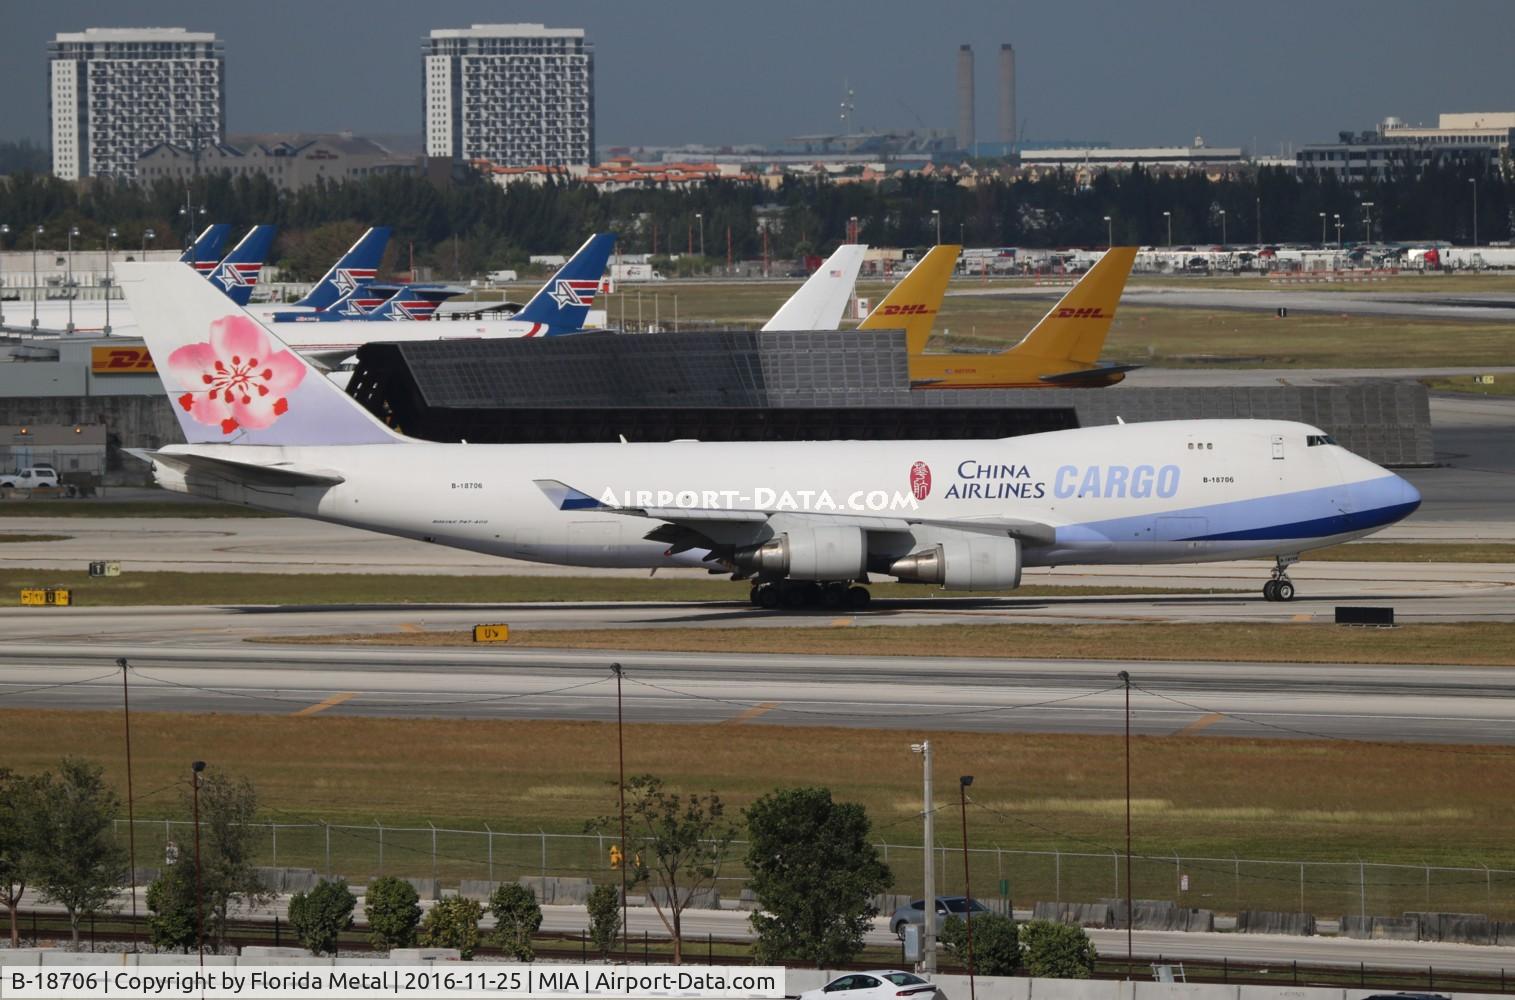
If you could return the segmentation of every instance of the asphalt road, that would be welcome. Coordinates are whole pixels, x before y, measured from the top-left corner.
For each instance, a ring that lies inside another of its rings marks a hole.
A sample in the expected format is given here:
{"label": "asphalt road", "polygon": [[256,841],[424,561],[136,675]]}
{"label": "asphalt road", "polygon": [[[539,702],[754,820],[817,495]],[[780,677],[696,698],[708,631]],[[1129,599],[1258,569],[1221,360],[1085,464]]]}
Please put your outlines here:
{"label": "asphalt road", "polygon": [[130,659],[133,707],[146,711],[297,713],[329,701],[329,714],[387,717],[613,719],[617,708],[609,663],[625,665],[625,717],[633,722],[810,725],[913,730],[1116,733],[1124,727],[1123,698],[1115,673],[1128,669],[1133,679],[1134,733],[1505,744],[1515,739],[1515,670],[1436,667],[1060,661],[850,656],[817,658],[801,655],[656,653],[455,648],[420,649],[259,646],[183,640],[167,644],[8,643],[0,660],[0,702],[9,707],[110,710],[120,704],[120,679],[113,657]]}

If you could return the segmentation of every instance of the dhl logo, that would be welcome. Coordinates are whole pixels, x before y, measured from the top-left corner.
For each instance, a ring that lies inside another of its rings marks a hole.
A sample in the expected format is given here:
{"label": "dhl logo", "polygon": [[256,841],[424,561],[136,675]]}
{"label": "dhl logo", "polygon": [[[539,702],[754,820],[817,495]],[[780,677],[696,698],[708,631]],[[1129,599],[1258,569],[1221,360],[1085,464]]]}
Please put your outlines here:
{"label": "dhl logo", "polygon": [[1101,319],[1110,318],[1103,311],[1101,307],[1084,307],[1082,308],[1063,308],[1058,311],[1057,318],[1062,319]]}
{"label": "dhl logo", "polygon": [[936,312],[921,304],[896,305],[886,304],[880,307],[879,314],[886,316],[896,316],[927,315]]}
{"label": "dhl logo", "polygon": [[93,374],[155,373],[156,369],[149,351],[144,346],[132,347],[96,347],[91,348],[91,370]]}

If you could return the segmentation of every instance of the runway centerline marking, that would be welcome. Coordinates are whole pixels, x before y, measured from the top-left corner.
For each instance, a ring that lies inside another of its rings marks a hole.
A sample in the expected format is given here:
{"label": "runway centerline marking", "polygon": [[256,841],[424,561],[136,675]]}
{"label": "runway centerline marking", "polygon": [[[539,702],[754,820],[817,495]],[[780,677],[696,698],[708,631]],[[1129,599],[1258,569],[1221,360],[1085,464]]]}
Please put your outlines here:
{"label": "runway centerline marking", "polygon": [[738,724],[758,717],[778,707],[779,702],[766,702],[747,709],[735,716],[723,721],[728,724]]}
{"label": "runway centerline marking", "polygon": [[1179,731],[1174,735],[1183,736],[1194,735],[1223,720],[1226,716],[1221,713],[1210,713],[1196,720]]}
{"label": "runway centerline marking", "polygon": [[315,704],[293,712],[292,716],[308,716],[316,714],[347,701],[356,696],[358,692],[339,692]]}

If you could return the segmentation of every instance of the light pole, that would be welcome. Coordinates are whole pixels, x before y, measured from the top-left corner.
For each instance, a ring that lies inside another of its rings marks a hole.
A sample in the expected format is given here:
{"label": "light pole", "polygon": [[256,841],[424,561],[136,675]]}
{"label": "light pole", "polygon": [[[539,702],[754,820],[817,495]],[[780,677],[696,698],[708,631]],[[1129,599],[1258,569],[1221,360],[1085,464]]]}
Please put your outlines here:
{"label": "light pole", "polygon": [[198,800],[198,794],[201,782],[200,776],[206,766],[204,761],[197,760],[192,762],[193,811],[195,843],[195,877],[197,945],[200,966],[204,966],[204,945],[203,904],[200,844],[201,846]]}
{"label": "light pole", "polygon": [[1371,227],[1372,229],[1371,216],[1371,209],[1376,204],[1372,201],[1364,201],[1362,205],[1365,215],[1364,223],[1365,229],[1365,243],[1372,243]]}
{"label": "light pole", "polygon": [[966,790],[973,782],[973,775],[962,775],[960,779],[960,804],[963,845],[963,859],[965,886],[965,918],[967,933],[968,968],[970,984],[970,1000],[975,1000],[975,970],[972,923],[973,915],[966,819]]}
{"label": "light pole", "polygon": [[1226,223],[1226,210],[1222,209],[1219,212],[1222,230],[1222,247],[1227,246]]}
{"label": "light pole", "polygon": [[73,316],[74,278],[72,272],[72,245],[74,237],[78,236],[80,231],[76,225],[69,228],[67,246],[67,272],[66,293],[68,304],[68,319],[66,329],[67,333],[71,334],[75,331]]}
{"label": "light pole", "polygon": [[936,234],[936,244],[941,244],[941,214],[939,209],[933,209],[931,213],[934,219]]}
{"label": "light pole", "polygon": [[[194,227],[197,213],[192,206],[188,187],[186,187],[186,200],[185,205],[180,207],[179,212],[180,216],[184,217],[186,228],[186,249],[191,250],[191,262],[192,266],[198,265],[197,252],[197,246]],[[202,217],[207,213],[203,204],[198,210],[198,215]]]}
{"label": "light pole", "polygon": [[38,328],[37,304],[39,292],[38,283],[37,258],[37,237],[45,231],[40,224],[34,227],[32,245],[32,293],[33,305],[31,326],[34,331]]}
{"label": "light pole", "polygon": [[1472,229],[1472,245],[1476,248],[1478,245],[1478,233],[1477,229],[1478,221],[1477,198],[1477,182],[1476,178],[1469,178],[1469,182],[1472,187],[1473,196]]}
{"label": "light pole", "polygon": [[1106,214],[1103,218],[1107,225],[1107,249],[1113,247],[1113,225],[1112,216]]}
{"label": "light pole", "polygon": [[[11,230],[9,226],[4,224],[0,224],[0,267],[3,267],[3,246],[4,238],[10,234]],[[0,273],[0,326],[3,326],[4,321],[3,304],[4,299],[3,290],[4,285],[3,278],[3,273]]]}
{"label": "light pole", "polygon": [[1261,232],[1261,201],[1260,196],[1256,196],[1256,238],[1260,249],[1262,245]]}
{"label": "light pole", "polygon": [[130,732],[128,662],[126,658],[122,657],[115,661],[122,672],[123,688],[123,712],[125,743],[126,771],[128,796],[129,878],[133,926],[135,927],[137,916],[136,881],[134,825],[134,806],[132,760]]}
{"label": "light pole", "polygon": [[148,228],[143,231],[142,240],[141,260],[146,262],[147,244],[150,241],[155,240],[156,234],[154,228]]}
{"label": "light pole", "polygon": [[929,974],[936,973],[936,903],[934,849],[934,811],[932,785],[932,744],[929,740],[910,745],[912,751],[923,756],[924,837],[923,848],[924,859],[922,970]]}
{"label": "light pole", "polygon": [[1326,244],[1326,229],[1327,225],[1326,221],[1327,213],[1323,212],[1318,212],[1319,216],[1321,220],[1322,230],[1320,245],[1323,250]]}
{"label": "light pole", "polygon": [[110,305],[113,283],[111,264],[111,241],[118,236],[118,231],[113,227],[108,230],[106,241],[105,311],[105,323],[103,332],[107,336],[111,335]]}
{"label": "light pole", "polygon": [[1342,248],[1342,234],[1343,224],[1341,221],[1340,213],[1333,213],[1333,217],[1338,239],[1337,246],[1339,252]]}
{"label": "light pole", "polygon": [[617,691],[617,721],[619,776],[618,785],[619,795],[621,861],[622,944],[624,961],[629,961],[629,937],[627,892],[628,888],[627,869],[633,858],[626,837],[623,719],[622,704],[622,685],[623,669],[621,664],[617,662],[610,665],[616,679]]}
{"label": "light pole", "polygon": [[1127,955],[1127,977],[1131,976],[1134,949],[1132,932],[1134,912],[1133,905],[1131,859],[1131,767],[1130,744],[1130,674],[1123,670],[1118,673],[1118,678],[1122,683],[1125,693],[1125,785],[1126,829],[1125,857],[1126,865],[1126,893]]}
{"label": "light pole", "polygon": [[700,255],[703,259],[705,255],[705,243],[703,223],[703,213],[696,213],[695,217],[699,226],[700,248]]}
{"label": "light pole", "polygon": [[1171,250],[1173,245],[1172,232],[1171,211],[1164,210],[1163,214],[1166,220],[1167,232],[1167,247]]}

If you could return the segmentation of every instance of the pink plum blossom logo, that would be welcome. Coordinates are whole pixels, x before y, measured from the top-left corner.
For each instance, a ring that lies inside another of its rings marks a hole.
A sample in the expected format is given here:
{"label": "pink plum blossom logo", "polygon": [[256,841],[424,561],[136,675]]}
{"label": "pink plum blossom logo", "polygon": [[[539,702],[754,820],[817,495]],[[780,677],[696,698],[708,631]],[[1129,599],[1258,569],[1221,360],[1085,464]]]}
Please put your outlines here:
{"label": "pink plum blossom logo", "polygon": [[305,377],[305,365],[282,345],[276,350],[265,329],[254,321],[244,316],[228,316],[212,323],[209,342],[189,344],[175,350],[168,358],[168,370],[180,383],[194,386],[178,397],[176,403],[198,423],[218,427],[227,436],[239,428],[249,430],[267,428],[289,409],[288,397]]}

